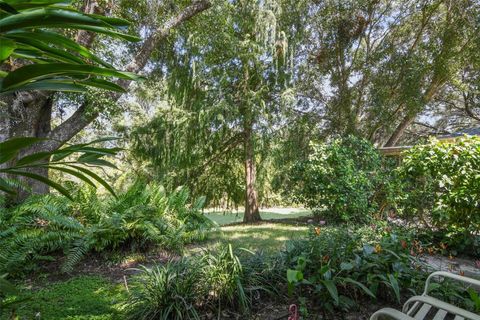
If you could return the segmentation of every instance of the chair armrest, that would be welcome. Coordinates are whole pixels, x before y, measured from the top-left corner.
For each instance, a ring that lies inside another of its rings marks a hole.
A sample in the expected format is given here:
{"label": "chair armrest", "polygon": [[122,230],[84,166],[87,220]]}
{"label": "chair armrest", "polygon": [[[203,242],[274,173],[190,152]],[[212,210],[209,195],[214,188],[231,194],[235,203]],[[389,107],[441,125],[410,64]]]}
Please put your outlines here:
{"label": "chair armrest", "polygon": [[386,317],[387,319],[400,320],[415,320],[415,319],[397,310],[390,308],[383,308],[374,313],[370,318],[370,320],[378,320],[383,319]]}
{"label": "chair armrest", "polygon": [[480,315],[478,315],[445,302],[429,296],[414,296],[406,301],[403,308],[402,312],[408,312],[409,307],[412,303],[419,302],[422,304],[427,304],[432,306],[438,309],[441,309],[447,311],[452,314],[463,317],[463,318],[473,320],[480,320]]}
{"label": "chair armrest", "polygon": [[424,296],[428,295],[428,291],[430,284],[432,278],[437,277],[441,277],[448,278],[474,286],[479,290],[480,290],[480,281],[478,280],[463,276],[458,275],[443,271],[436,271],[429,275],[426,281],[424,291],[422,295]]}

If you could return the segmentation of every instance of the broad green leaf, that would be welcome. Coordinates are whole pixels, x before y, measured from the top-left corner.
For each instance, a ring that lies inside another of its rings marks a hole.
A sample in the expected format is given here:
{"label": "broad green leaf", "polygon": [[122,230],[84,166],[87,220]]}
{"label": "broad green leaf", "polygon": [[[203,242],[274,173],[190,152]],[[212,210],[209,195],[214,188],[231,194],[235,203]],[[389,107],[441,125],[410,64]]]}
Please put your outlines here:
{"label": "broad green leaf", "polygon": [[347,271],[353,269],[354,266],[352,265],[354,264],[343,262],[340,265],[340,269],[343,270]]}
{"label": "broad green leaf", "polygon": [[51,153],[49,152],[40,152],[32,154],[23,157],[18,160],[15,164],[16,168],[18,166],[28,165],[33,164],[41,160],[44,160],[51,156]]}
{"label": "broad green leaf", "polygon": [[65,167],[52,165],[48,165],[47,167],[54,170],[61,171],[76,177],[90,185],[96,188],[96,185],[87,177],[83,174],[79,172]]}
{"label": "broad green leaf", "polygon": [[124,88],[118,85],[117,84],[106,80],[100,79],[91,78],[91,79],[75,82],[82,85],[94,87],[111,91],[125,93],[126,91]]}
{"label": "broad green leaf", "polygon": [[362,289],[365,293],[375,299],[376,297],[366,286],[361,283],[350,278],[343,278],[343,281],[349,283],[353,284],[357,286]]}
{"label": "broad green leaf", "polygon": [[118,27],[122,27],[124,28],[129,26],[130,24],[131,23],[127,20],[121,18],[104,16],[103,15],[89,14],[88,15],[88,16],[93,18],[101,20],[107,23],[112,26]]}
{"label": "broad green leaf", "polygon": [[71,24],[63,26],[66,28],[81,29],[92,32],[105,34],[113,37],[123,39],[132,42],[137,42],[142,40],[142,38],[119,32],[112,29],[109,29],[101,27],[82,25],[69,25]]}
{"label": "broad green leaf", "polygon": [[60,192],[62,194],[71,200],[73,200],[73,199],[69,193],[64,187],[57,183],[43,176],[33,173],[20,170],[8,170],[8,173],[16,175],[23,176],[36,180],[45,184]]}
{"label": "broad green leaf", "polygon": [[303,278],[303,274],[301,271],[289,269],[287,271],[287,281],[290,283],[296,283],[302,280]]}
{"label": "broad green leaf", "polygon": [[397,280],[392,274],[388,274],[388,277],[390,285],[392,288],[394,292],[398,303],[400,303],[400,298],[401,300],[400,294],[400,290],[399,285]]}
{"label": "broad green leaf", "polygon": [[23,85],[19,87],[16,87],[2,91],[3,94],[12,92],[23,91],[37,90],[50,91],[75,92],[86,92],[87,88],[84,85],[75,83],[75,81],[69,80],[40,80],[34,82]]}
{"label": "broad green leaf", "polygon": [[23,28],[42,27],[59,27],[64,28],[68,25],[75,24],[79,26],[86,25],[84,26],[113,27],[102,20],[91,17],[82,13],[63,9],[40,8],[22,12],[18,14],[9,16],[0,20],[0,29],[4,33],[11,30],[15,30]]}
{"label": "broad green leaf", "polygon": [[65,50],[58,49],[54,47],[48,45],[44,42],[37,39],[33,39],[34,35],[30,37],[17,37],[14,35],[7,35],[10,39],[14,39],[18,43],[26,45],[40,51],[44,56],[50,57],[59,61],[59,62],[72,63],[76,63],[81,64],[85,63],[83,59]]}
{"label": "broad green leaf", "polygon": [[43,79],[61,75],[67,75],[67,76],[84,74],[94,76],[100,76],[115,77],[134,80],[138,78],[134,73],[118,71],[117,70],[104,68],[88,65],[69,64],[57,63],[49,63],[47,64],[39,64],[27,65],[15,70],[16,71],[11,72],[4,78],[2,86],[2,91],[23,85],[33,80]]}
{"label": "broad green leaf", "polygon": [[32,145],[39,142],[43,141],[44,139],[32,137],[19,137],[17,138],[13,138],[6,141],[0,143],[0,163],[4,163],[12,159],[21,149]]}
{"label": "broad green leaf", "polygon": [[102,167],[109,167],[114,169],[118,169],[115,165],[106,160],[102,159],[100,159],[97,157],[84,157],[86,158],[77,159],[78,162],[90,165]]}
{"label": "broad green leaf", "polygon": [[45,43],[53,44],[58,47],[73,51],[83,57],[91,60],[104,66],[108,68],[112,68],[112,66],[96,56],[90,52],[87,48],[68,38],[59,34],[53,32],[42,30],[35,30],[33,31],[15,31],[7,33],[5,36],[11,38],[34,38]]}
{"label": "broad green leaf", "polygon": [[322,280],[321,282],[327,289],[330,295],[334,300],[336,304],[337,306],[339,302],[339,300],[338,291],[335,284],[333,280]]}
{"label": "broad green leaf", "polygon": [[79,166],[73,165],[69,165],[69,167],[71,167],[80,171],[89,176],[98,182],[108,190],[112,195],[116,197],[116,195],[112,187],[105,181],[95,173],[90,170],[87,169]]}
{"label": "broad green leaf", "polygon": [[2,37],[0,37],[0,62],[1,62],[7,59],[12,53],[15,50],[16,46],[15,42],[9,39]]}

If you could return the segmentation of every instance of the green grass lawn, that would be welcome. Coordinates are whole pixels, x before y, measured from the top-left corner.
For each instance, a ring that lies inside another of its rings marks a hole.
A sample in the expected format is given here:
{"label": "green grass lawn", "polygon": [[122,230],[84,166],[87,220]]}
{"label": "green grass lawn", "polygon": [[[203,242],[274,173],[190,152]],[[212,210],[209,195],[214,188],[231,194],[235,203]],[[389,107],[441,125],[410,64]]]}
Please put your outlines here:
{"label": "green grass lawn", "polygon": [[[262,219],[266,220],[285,219],[302,217],[311,215],[311,211],[306,209],[296,208],[273,208],[267,209],[260,210],[260,214]],[[242,222],[243,220],[243,209],[238,211],[228,212],[226,213],[217,211],[209,212],[205,213],[206,216],[220,225]]]}
{"label": "green grass lawn", "polygon": [[233,212],[229,213],[217,212],[207,212],[206,216],[220,225],[219,230],[211,234],[210,240],[204,243],[193,246],[188,253],[194,253],[199,251],[203,248],[214,249],[226,244],[231,243],[234,248],[244,248],[254,251],[275,252],[283,248],[287,240],[299,238],[307,233],[308,228],[303,225],[297,225],[294,221],[291,223],[270,222],[266,220],[291,219],[312,215],[310,210],[293,208],[273,208],[260,211],[262,219],[267,221],[258,224],[250,225],[234,224],[236,225],[226,225],[243,221],[243,212]]}
{"label": "green grass lawn", "polygon": [[211,241],[207,242],[207,247],[222,245],[230,243],[237,248],[245,248],[254,251],[275,252],[283,248],[287,240],[295,239],[307,234],[308,227],[304,226],[299,226],[286,224],[272,223],[264,223],[257,225],[243,225],[227,226],[223,227],[217,232],[212,235]]}
{"label": "green grass lawn", "polygon": [[[27,293],[29,299],[18,312],[20,319],[41,319],[58,320],[62,319],[77,320],[91,319],[96,320],[105,320],[122,319],[122,305],[127,295],[125,287],[121,284],[115,284],[109,279],[98,276],[78,276],[66,281],[52,284],[42,289]],[[216,212],[208,213],[208,217],[215,221],[221,226],[217,231],[212,232],[210,239],[206,242],[194,245],[186,253],[187,255],[197,252],[205,248],[214,249],[230,243],[236,248],[243,248],[273,253],[283,248],[287,240],[298,238],[306,234],[308,229],[305,225],[265,222],[253,225],[242,225],[222,226],[229,223],[241,221],[244,214],[224,214]],[[269,210],[261,213],[263,219],[282,219],[306,216],[310,214],[308,210],[288,209],[277,209],[277,212]]]}
{"label": "green grass lawn", "polygon": [[17,312],[21,319],[45,319],[52,320],[69,319],[81,320],[85,319],[100,320],[112,320],[121,318],[121,310],[123,301],[125,301],[126,293],[124,286],[120,285],[112,284],[110,280],[97,276],[79,276],[64,282],[55,283],[37,291],[31,292],[27,294],[28,299]]}

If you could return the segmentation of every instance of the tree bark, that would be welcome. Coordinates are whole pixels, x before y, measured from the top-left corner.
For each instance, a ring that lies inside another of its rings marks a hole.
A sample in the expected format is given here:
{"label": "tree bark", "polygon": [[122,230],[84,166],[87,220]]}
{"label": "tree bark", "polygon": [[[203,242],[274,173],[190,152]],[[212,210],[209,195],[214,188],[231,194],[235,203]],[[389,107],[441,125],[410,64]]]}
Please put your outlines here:
{"label": "tree bark", "polygon": [[[256,167],[254,153],[254,147],[252,131],[253,131],[253,121],[251,111],[245,110],[244,119],[244,148],[245,180],[245,209],[243,222],[250,223],[261,221],[261,218],[259,212],[257,192],[255,188],[256,178]],[[249,109],[249,107],[244,108]]]}
{"label": "tree bark", "polygon": [[416,117],[416,115],[410,116],[412,115],[407,115],[402,119],[401,123],[397,126],[395,130],[392,134],[389,139],[385,144],[384,147],[391,147],[396,145],[402,136],[405,130],[412,124]]}

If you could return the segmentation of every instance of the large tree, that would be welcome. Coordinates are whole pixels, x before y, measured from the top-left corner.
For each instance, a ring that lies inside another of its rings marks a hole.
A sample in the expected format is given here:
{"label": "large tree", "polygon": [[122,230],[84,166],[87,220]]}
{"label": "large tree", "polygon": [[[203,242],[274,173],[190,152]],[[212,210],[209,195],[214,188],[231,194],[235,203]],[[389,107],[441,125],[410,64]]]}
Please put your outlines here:
{"label": "large tree", "polygon": [[[69,118],[53,127],[52,115],[55,98],[54,93],[41,91],[14,93],[0,97],[5,106],[0,114],[0,142],[13,137],[29,137],[48,138],[44,142],[36,144],[22,154],[27,155],[35,152],[56,150],[67,142],[98,117],[102,112],[102,106],[94,105],[95,95],[87,95],[72,113]],[[150,13],[157,19],[152,23],[136,27],[146,37],[138,47],[133,48],[130,62],[123,69],[136,73],[142,71],[160,43],[168,37],[173,30],[196,15],[210,7],[210,2],[206,0],[202,0],[185,5],[182,9],[171,6],[173,10],[167,11],[162,7],[156,12]],[[96,47],[96,40],[101,43],[95,33],[82,30],[75,34],[75,40],[87,48]],[[114,8],[103,7],[96,1],[85,1],[83,8],[85,12],[99,14],[110,14]],[[48,186],[34,181],[29,181],[33,192],[38,193],[48,192]],[[129,86],[130,80],[120,80],[116,83],[125,89]],[[109,94],[108,99],[115,101],[119,99],[121,94]],[[40,168],[36,174],[47,175],[48,171]],[[18,67],[17,62],[21,64],[21,60],[9,65],[10,69]],[[162,17],[163,23],[158,24],[159,18],[156,14],[166,14]],[[154,4],[150,0],[145,3]]]}
{"label": "large tree", "polygon": [[[183,38],[171,46],[172,54],[159,60],[158,71],[166,78],[169,109],[159,109],[155,120],[136,131],[136,148],[139,155],[152,160],[157,169],[178,174],[180,184],[195,180],[202,189],[201,180],[210,186],[216,178],[214,172],[229,178],[222,181],[226,195],[238,199],[238,185],[229,188],[229,181],[237,181],[239,165],[243,165],[243,200],[245,204],[244,222],[260,221],[257,186],[258,166],[264,164],[266,145],[273,132],[285,123],[283,116],[293,82],[291,76],[294,44],[303,30],[299,26],[305,2],[291,1],[264,1],[241,0],[237,1],[218,1],[205,18],[183,31]],[[164,114],[177,113],[169,120]]]}
{"label": "large tree", "polygon": [[354,134],[366,137],[379,144],[390,146],[397,144],[407,129],[413,125],[423,112],[437,104],[436,99],[452,86],[464,86],[464,73],[478,54],[479,32],[478,18],[480,7],[477,1],[464,0],[384,1],[371,0],[353,1],[324,0],[311,5],[307,22],[309,36],[305,38],[303,55],[305,63],[298,70],[305,80],[299,91],[301,105],[312,110],[323,119],[326,131],[330,134]]}

